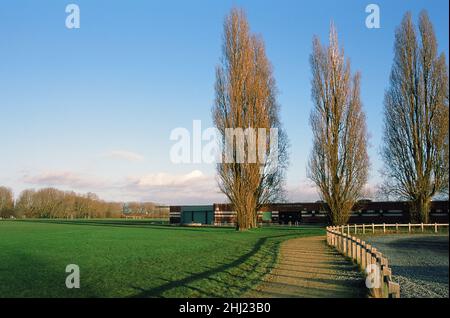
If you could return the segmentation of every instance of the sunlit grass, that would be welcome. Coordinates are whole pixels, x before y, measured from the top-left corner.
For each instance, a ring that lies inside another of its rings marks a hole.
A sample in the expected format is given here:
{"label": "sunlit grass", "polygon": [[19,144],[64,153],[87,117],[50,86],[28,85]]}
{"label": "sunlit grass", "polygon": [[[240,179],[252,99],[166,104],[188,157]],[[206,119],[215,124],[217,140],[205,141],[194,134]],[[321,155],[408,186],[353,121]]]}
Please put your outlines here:
{"label": "sunlit grass", "polygon": [[[275,227],[258,229],[245,232],[237,232],[231,228],[190,228],[165,225],[155,225],[145,220],[74,220],[68,221],[44,220],[32,221],[0,221],[0,297],[238,297],[261,280],[276,262],[279,243],[287,239],[302,236],[323,234],[324,230],[318,227],[290,228]],[[81,275],[81,289],[67,289],[65,285],[66,274],[65,269],[68,264],[79,264]]]}

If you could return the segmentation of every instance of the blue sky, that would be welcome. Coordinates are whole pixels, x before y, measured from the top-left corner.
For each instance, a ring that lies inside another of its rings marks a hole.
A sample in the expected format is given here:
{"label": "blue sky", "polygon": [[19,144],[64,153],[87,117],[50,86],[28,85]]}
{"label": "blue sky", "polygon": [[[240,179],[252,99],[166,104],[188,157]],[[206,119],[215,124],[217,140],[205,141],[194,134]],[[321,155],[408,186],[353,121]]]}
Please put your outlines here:
{"label": "blue sky", "polygon": [[[378,155],[382,133],[382,105],[392,63],[394,32],[406,11],[412,11],[415,21],[421,9],[427,10],[434,25],[440,49],[448,57],[448,1],[356,1],[165,1],[41,1],[8,0],[0,2],[0,135],[2,139],[0,162],[0,185],[11,186],[17,195],[23,189],[50,186],[82,192],[94,191],[107,200],[149,200],[167,203],[206,203],[225,200],[215,186],[215,167],[207,164],[172,164],[168,154],[174,143],[168,136],[175,127],[185,127],[191,130],[193,120],[201,120],[203,128],[211,126],[211,108],[214,98],[215,68],[220,59],[223,19],[232,7],[241,7],[246,10],[252,31],[263,36],[280,92],[281,118],[292,143],[287,185],[290,200],[314,200],[318,197],[306,178],[306,164],[311,145],[311,135],[308,119],[312,108],[309,57],[313,35],[318,35],[322,41],[327,40],[330,20],[336,25],[340,42],[351,61],[353,70],[362,73],[361,94],[372,142],[369,151],[372,164],[369,185],[373,188],[380,180],[379,169],[383,166]],[[65,6],[70,3],[78,3],[81,13],[81,29],[65,28]],[[365,7],[371,3],[379,4],[381,12],[381,29],[367,29]]]}

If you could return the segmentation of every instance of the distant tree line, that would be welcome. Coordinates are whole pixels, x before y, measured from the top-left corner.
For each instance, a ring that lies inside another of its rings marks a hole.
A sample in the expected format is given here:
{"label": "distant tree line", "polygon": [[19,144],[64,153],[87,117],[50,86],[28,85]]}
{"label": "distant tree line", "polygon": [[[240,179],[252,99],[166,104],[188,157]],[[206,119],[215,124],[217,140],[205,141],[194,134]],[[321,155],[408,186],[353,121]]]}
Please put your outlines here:
{"label": "distant tree line", "polygon": [[95,193],[79,194],[72,191],[63,191],[53,188],[46,188],[38,190],[27,189],[23,191],[15,202],[12,190],[5,187],[0,187],[0,217],[5,218],[9,218],[12,216],[19,218],[112,218],[121,216],[123,208],[123,203],[117,202],[109,202],[101,200]]}

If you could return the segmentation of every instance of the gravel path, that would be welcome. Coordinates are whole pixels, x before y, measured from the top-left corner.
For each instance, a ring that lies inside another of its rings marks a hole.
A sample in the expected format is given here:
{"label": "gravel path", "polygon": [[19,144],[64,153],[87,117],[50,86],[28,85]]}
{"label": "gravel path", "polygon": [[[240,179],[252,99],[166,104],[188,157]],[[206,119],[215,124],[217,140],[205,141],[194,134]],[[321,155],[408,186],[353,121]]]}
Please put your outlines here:
{"label": "gravel path", "polygon": [[415,235],[391,235],[369,236],[363,237],[381,252],[387,256],[393,273],[393,280],[400,282],[401,298],[449,298],[449,237],[446,235],[425,235],[417,234]]}
{"label": "gravel path", "polygon": [[279,260],[277,264],[270,274],[265,277],[264,282],[257,287],[245,296],[248,297],[291,297],[330,298],[345,298],[366,297],[367,293],[365,288],[363,274],[359,272],[356,266],[346,259],[333,249],[326,245],[325,237],[321,236],[319,237],[308,237],[289,240],[283,243],[280,248],[280,253]]}

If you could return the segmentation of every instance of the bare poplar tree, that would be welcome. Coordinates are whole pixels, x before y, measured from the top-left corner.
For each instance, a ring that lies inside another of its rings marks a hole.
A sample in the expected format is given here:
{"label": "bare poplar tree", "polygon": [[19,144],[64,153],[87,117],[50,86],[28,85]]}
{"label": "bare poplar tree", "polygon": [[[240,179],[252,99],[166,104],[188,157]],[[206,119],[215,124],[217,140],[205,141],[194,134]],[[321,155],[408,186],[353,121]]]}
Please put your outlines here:
{"label": "bare poplar tree", "polygon": [[[226,151],[230,145],[230,139],[227,139],[227,133],[231,130],[235,132],[237,136],[232,136],[231,145],[234,145],[234,137],[236,137],[236,147],[232,148],[231,161],[223,158],[217,167],[220,189],[229,199],[237,213],[237,229],[242,230],[257,227],[257,212],[262,204],[273,202],[281,198],[283,191],[284,172],[287,165],[287,152],[288,142],[279,120],[279,106],[276,100],[276,87],[272,72],[272,68],[266,56],[264,44],[261,38],[250,33],[249,27],[245,14],[242,10],[233,9],[224,24],[223,56],[221,65],[217,68],[215,89],[216,95],[213,111],[213,119],[216,126],[221,135],[221,147]],[[277,129],[278,145],[271,147],[270,129]]]}
{"label": "bare poplar tree", "polygon": [[312,81],[312,97],[314,105],[310,118],[310,122],[313,133],[313,147],[308,168],[308,176],[318,187],[320,196],[327,206],[331,224],[345,224],[348,220],[353,206],[362,194],[362,190],[367,181],[368,176],[369,162],[367,151],[367,133],[365,116],[363,112],[360,97],[360,76],[357,72],[352,78],[349,60],[345,61],[344,53],[339,49],[337,35],[333,24],[330,31],[330,44],[327,48],[322,46],[318,38],[313,39],[313,52],[310,58],[310,62],[313,76]]}
{"label": "bare poplar tree", "polygon": [[385,121],[384,142],[382,153],[385,165],[384,171],[385,181],[382,188],[384,192],[398,198],[409,200],[412,204],[412,220],[427,223],[431,198],[438,194],[448,193],[448,160],[449,148],[448,144],[449,112],[448,98],[449,94],[447,65],[444,54],[438,55],[436,39],[432,25],[426,12],[421,12],[419,20],[419,27],[417,32],[410,13],[406,14],[396,32],[394,49],[395,55],[390,77],[390,85],[385,96]]}

